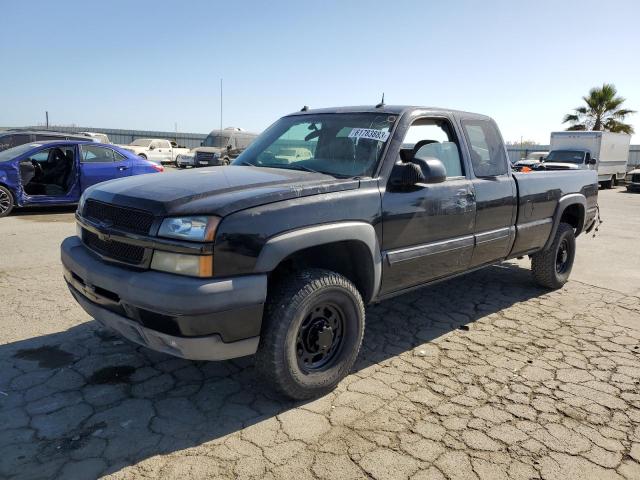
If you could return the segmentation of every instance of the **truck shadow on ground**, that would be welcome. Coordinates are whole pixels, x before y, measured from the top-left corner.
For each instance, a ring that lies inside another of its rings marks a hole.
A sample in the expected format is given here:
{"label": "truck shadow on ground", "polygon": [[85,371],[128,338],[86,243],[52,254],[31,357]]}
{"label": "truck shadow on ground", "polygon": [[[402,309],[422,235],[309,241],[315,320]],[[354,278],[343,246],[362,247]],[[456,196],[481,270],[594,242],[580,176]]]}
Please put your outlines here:
{"label": "truck shadow on ground", "polygon": [[[301,405],[279,397],[255,377],[252,358],[221,362],[192,362],[157,353],[129,343],[101,328],[94,322],[88,322],[63,332],[0,346],[0,450],[0,477],[56,477],[69,462],[90,458],[96,460],[85,465],[87,478],[117,471],[151,456],[168,453],[210,442]],[[456,329],[468,330],[468,324],[502,309],[545,293],[532,282],[530,271],[511,264],[504,264],[410,293],[368,308],[366,334],[355,372],[397,356]]]}

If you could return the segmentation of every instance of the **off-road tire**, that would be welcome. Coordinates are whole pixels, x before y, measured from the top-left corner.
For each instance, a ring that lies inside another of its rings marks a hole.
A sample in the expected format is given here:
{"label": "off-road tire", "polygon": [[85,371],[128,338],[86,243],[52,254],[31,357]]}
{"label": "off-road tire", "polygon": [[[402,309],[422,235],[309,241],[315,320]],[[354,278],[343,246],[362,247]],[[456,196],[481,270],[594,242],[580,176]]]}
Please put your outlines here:
{"label": "off-road tire", "polygon": [[15,201],[13,195],[10,190],[0,185],[0,218],[4,217],[9,215],[13,209],[15,205]]}
{"label": "off-road tire", "polygon": [[[350,371],[356,360],[363,339],[365,323],[365,308],[360,294],[352,282],[343,276],[331,271],[320,269],[307,269],[293,274],[274,286],[268,297],[259,346],[256,356],[256,368],[265,382],[280,393],[292,399],[301,400],[323,395],[331,391]],[[299,329],[318,307],[327,303],[337,305],[344,312],[343,319],[344,325],[339,346],[325,370],[307,372],[299,363]]]}
{"label": "off-road tire", "polygon": [[[575,258],[576,245],[574,228],[570,225],[566,223],[560,223],[556,232],[553,242],[549,248],[532,255],[531,267],[534,279],[541,286],[551,289],[559,289],[568,281]],[[564,241],[567,248],[567,261],[562,270],[558,272],[557,263],[560,249]]]}

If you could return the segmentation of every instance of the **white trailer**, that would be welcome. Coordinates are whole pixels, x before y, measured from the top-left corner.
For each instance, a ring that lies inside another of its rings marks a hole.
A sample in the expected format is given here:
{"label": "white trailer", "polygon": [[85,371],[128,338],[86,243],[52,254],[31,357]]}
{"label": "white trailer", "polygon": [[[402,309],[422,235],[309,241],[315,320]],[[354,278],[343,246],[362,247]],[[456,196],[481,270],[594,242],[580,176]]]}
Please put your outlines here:
{"label": "white trailer", "polygon": [[[629,155],[630,135],[603,131],[563,131],[561,132],[552,132],[550,140],[550,152],[545,162],[549,164],[556,163],[562,163],[560,152],[566,152],[565,156],[569,163],[573,163],[573,168],[586,169],[596,169],[599,183],[606,188],[614,186],[618,180],[623,180],[626,174]],[[570,152],[577,154],[571,157]],[[580,153],[582,153],[582,161],[580,161]]]}

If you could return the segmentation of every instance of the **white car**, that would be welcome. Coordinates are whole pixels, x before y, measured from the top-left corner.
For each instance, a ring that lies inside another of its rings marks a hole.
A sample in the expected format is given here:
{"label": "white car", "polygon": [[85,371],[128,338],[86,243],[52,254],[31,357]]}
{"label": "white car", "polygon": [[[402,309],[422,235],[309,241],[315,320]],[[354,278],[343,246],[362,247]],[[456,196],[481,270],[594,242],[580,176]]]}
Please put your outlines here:
{"label": "white car", "polygon": [[121,147],[141,157],[157,163],[171,163],[175,162],[177,156],[189,152],[191,149],[178,147],[176,143],[163,139],[139,138],[127,145],[121,145]]}

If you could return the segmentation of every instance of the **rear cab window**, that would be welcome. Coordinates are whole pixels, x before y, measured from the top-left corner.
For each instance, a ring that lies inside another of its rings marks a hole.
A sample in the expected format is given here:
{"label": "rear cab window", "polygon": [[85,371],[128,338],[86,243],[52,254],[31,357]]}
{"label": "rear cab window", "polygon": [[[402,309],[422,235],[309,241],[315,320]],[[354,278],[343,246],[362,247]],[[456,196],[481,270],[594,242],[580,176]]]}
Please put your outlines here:
{"label": "rear cab window", "polygon": [[481,119],[464,119],[461,122],[465,136],[469,146],[471,162],[474,173],[476,177],[492,177],[504,175],[508,173],[508,162],[501,135],[493,121]]}

